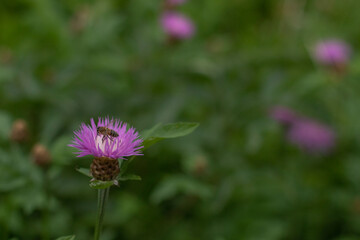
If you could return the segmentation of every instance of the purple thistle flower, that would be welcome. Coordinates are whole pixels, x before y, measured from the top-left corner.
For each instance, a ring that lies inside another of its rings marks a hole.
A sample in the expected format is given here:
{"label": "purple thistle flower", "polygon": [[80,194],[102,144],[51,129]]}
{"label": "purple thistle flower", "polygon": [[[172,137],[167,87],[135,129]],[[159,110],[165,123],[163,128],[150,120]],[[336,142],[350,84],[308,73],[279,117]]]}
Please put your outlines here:
{"label": "purple thistle flower", "polygon": [[319,42],[315,45],[314,52],[314,57],[316,61],[323,65],[328,66],[343,66],[347,64],[350,58],[351,51],[349,45],[345,42],[341,40],[335,39],[331,39]]}
{"label": "purple thistle flower", "polygon": [[312,154],[325,154],[330,152],[334,148],[335,144],[335,134],[333,130],[324,125],[309,119],[299,119],[293,123],[290,127],[287,132],[287,137],[290,142],[296,145],[305,151]]}
{"label": "purple thistle flower", "polygon": [[181,14],[174,12],[173,12],[168,11],[163,14],[161,21],[163,29],[167,35],[168,34],[171,37],[177,39],[187,39],[192,37],[194,33],[195,29],[195,28],[191,20],[185,16]]}
{"label": "purple thistle flower", "polygon": [[[142,155],[141,150],[142,146],[142,140],[139,135],[134,128],[127,128],[127,124],[120,121],[116,119],[115,121],[107,117],[104,119],[99,117],[97,125],[92,118],[91,121],[91,125],[81,124],[80,129],[74,132],[75,136],[72,142],[73,143],[68,146],[76,148],[80,151],[76,153],[80,157],[88,155],[92,155],[95,157],[105,157],[113,159],[124,159],[124,157],[135,155]],[[116,137],[110,137],[103,139],[103,135],[97,133],[97,127],[106,127],[116,132],[119,135]]]}
{"label": "purple thistle flower", "polygon": [[277,106],[270,109],[270,117],[277,121],[279,123],[285,126],[291,125],[293,123],[298,119],[297,113],[296,113],[292,110],[286,107],[281,106]]}
{"label": "purple thistle flower", "polygon": [[335,146],[335,134],[333,130],[326,126],[320,123],[313,120],[307,118],[288,108],[281,106],[277,106],[270,109],[270,116],[280,124],[284,127],[285,133],[288,141],[293,144],[297,146],[308,153],[313,154],[326,154],[330,152]]}

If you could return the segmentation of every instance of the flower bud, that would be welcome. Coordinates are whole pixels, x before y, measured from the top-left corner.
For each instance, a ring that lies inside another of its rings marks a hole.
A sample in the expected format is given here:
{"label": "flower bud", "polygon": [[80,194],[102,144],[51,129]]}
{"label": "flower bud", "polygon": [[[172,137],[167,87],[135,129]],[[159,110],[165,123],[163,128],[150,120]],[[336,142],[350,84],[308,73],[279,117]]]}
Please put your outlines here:
{"label": "flower bud", "polygon": [[35,164],[41,166],[48,166],[51,162],[51,156],[47,148],[43,145],[38,143],[37,145],[36,143],[32,149],[32,159]]}
{"label": "flower bud", "polygon": [[91,173],[92,175],[96,180],[109,181],[116,179],[120,172],[119,163],[117,159],[114,159],[106,157],[95,157],[91,165]]}
{"label": "flower bud", "polygon": [[0,51],[0,63],[3,64],[11,64],[11,63],[13,59],[13,54],[11,50],[12,49],[6,48],[1,48]]}
{"label": "flower bud", "polygon": [[355,197],[352,201],[351,208],[354,213],[358,215],[360,215],[360,199],[359,197]]}
{"label": "flower bud", "polygon": [[208,162],[206,158],[204,157],[206,156],[201,155],[197,157],[195,161],[194,172],[196,175],[200,175],[199,176],[204,174],[208,168]]}
{"label": "flower bud", "polygon": [[13,123],[10,136],[11,140],[15,142],[23,142],[27,140],[28,138],[28,126],[26,121],[22,119],[18,119]]}
{"label": "flower bud", "polygon": [[78,34],[82,32],[86,27],[89,21],[90,15],[90,11],[88,6],[84,6],[76,12],[70,23],[70,28],[73,33]]}

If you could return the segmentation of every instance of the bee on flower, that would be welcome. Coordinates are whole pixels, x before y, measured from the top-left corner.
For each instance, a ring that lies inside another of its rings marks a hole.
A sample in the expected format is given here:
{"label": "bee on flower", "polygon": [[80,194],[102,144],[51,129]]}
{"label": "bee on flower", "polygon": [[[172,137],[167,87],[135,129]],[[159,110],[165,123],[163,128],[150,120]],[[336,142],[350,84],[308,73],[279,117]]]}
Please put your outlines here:
{"label": "bee on flower", "polygon": [[[72,142],[69,146],[78,149],[78,157],[82,157],[88,155],[94,156],[94,159],[91,165],[91,175],[97,180],[110,181],[116,178],[120,171],[118,159],[122,159],[126,160],[126,157],[137,155],[142,155],[141,150],[143,141],[133,127],[128,128],[128,125],[118,120],[110,120],[107,116],[106,118],[99,118],[97,124],[95,123],[94,119],[90,119],[90,126],[83,123],[81,124],[80,129],[74,132],[75,136]],[[106,135],[110,132],[110,136]],[[101,131],[105,129],[107,131]]]}

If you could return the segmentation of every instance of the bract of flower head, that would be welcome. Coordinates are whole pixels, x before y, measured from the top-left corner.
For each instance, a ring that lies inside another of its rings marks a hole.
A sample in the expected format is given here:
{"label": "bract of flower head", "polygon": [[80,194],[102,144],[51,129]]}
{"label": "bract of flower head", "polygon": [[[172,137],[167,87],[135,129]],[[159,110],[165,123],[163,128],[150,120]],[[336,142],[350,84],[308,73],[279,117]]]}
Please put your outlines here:
{"label": "bract of flower head", "polygon": [[167,11],[163,15],[161,21],[163,29],[167,35],[168,34],[171,37],[178,39],[187,39],[192,37],[194,33],[195,29],[195,28],[191,20],[185,16],[181,14],[180,13]]}
{"label": "bract of flower head", "polygon": [[293,123],[287,132],[287,137],[289,141],[305,151],[312,154],[325,154],[330,152],[334,148],[335,144],[335,134],[333,130],[326,126],[312,120],[306,119],[299,119]]}
{"label": "bract of flower head", "polygon": [[[75,136],[72,142],[69,146],[79,149],[78,157],[89,155],[93,155],[95,157],[106,157],[114,159],[118,159],[134,155],[142,155],[141,150],[142,146],[142,140],[137,133],[134,128],[128,128],[127,124],[122,122],[118,120],[111,120],[107,117],[104,119],[99,117],[97,125],[93,119],[90,120],[91,124],[87,125],[84,123],[81,124],[80,129],[74,132]],[[105,127],[115,131],[118,135],[117,137],[113,137],[109,136],[104,138],[104,134],[97,134],[97,127]]]}
{"label": "bract of flower head", "polygon": [[286,107],[281,106],[277,106],[270,109],[270,117],[272,118],[279,123],[283,125],[289,125],[295,122],[298,118],[297,113],[294,111]]}
{"label": "bract of flower head", "polygon": [[318,42],[315,46],[314,51],[314,57],[316,61],[323,65],[331,66],[336,65],[346,65],[348,62],[350,58],[351,52],[351,50],[348,44],[342,40],[336,39],[328,39],[330,40],[326,40]]}

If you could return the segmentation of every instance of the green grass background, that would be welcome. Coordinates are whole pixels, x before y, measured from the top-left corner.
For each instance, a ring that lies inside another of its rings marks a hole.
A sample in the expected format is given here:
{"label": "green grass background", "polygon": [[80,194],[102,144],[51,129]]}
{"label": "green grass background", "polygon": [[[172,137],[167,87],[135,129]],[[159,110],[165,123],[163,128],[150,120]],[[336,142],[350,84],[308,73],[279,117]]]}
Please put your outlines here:
{"label": "green grass background", "polygon": [[[88,179],[74,170],[76,166],[87,167],[92,157],[76,158],[67,145],[81,122],[88,123],[90,118],[110,115],[125,121],[140,130],[148,129],[156,124],[181,121],[200,122],[200,127],[187,137],[162,142],[147,150],[129,166],[128,172],[140,175],[143,181],[124,182],[119,189],[112,189],[104,223],[104,240],[159,240],[288,240],[360,240],[360,70],[359,45],[360,0],[190,0],[178,9],[193,20],[197,30],[193,38],[175,45],[169,44],[159,24],[164,2],[155,0],[0,0],[0,239],[54,239],[60,236],[75,234],[79,240],[91,239],[96,215],[96,191],[88,187]],[[332,127],[337,133],[337,147],[329,156],[310,156],[285,141],[281,127],[268,117],[268,109],[275,105],[285,105]],[[353,54],[346,74],[338,77],[311,61],[311,48],[316,41],[334,37],[344,39],[352,46]],[[37,141],[47,146],[53,158],[52,164],[46,172],[31,162],[31,148]],[[8,138],[12,122],[20,117],[29,123],[30,139],[26,144],[14,144]]]}

